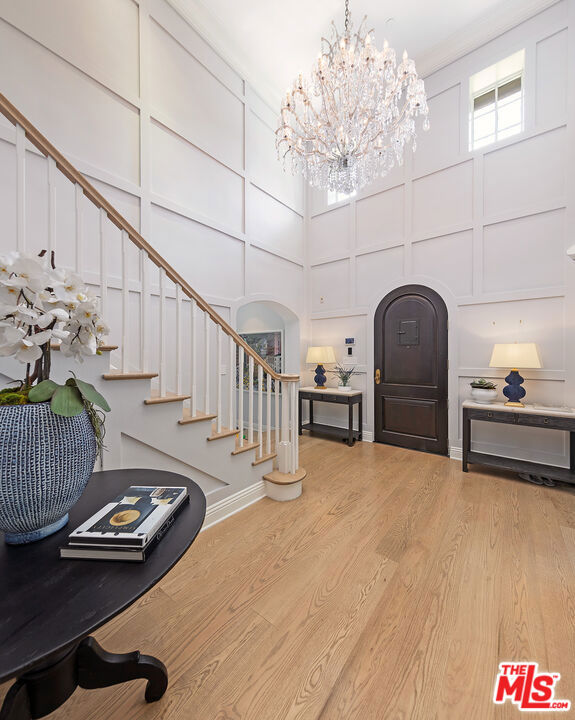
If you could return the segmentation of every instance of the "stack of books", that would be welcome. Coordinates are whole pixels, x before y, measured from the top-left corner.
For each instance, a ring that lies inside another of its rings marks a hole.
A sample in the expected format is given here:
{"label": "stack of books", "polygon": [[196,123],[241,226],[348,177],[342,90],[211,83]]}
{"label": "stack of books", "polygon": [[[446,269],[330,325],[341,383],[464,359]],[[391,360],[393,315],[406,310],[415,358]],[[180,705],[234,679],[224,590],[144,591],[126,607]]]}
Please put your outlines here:
{"label": "stack of books", "polygon": [[189,500],[187,487],[155,487],[131,486],[81,525],[68,536],[68,543],[60,549],[60,557],[68,559],[90,559],[144,562],[174,522],[177,515]]}

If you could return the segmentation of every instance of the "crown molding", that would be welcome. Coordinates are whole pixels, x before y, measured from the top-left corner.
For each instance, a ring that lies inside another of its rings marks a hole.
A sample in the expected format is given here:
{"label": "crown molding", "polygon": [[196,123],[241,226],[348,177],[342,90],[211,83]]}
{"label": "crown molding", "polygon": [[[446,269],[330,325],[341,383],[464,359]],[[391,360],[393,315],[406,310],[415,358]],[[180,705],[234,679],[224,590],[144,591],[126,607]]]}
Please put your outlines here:
{"label": "crown molding", "polygon": [[430,50],[416,58],[416,64],[419,75],[424,78],[441,69],[491,41],[518,25],[561,1],[562,0],[512,0],[499,6],[496,11],[491,11],[481,16],[473,23],[434,46]]}
{"label": "crown molding", "polygon": [[[446,39],[415,59],[419,75],[424,78],[452,63],[562,0],[509,0],[498,5],[497,9],[484,14],[471,24]],[[233,70],[239,74],[274,113],[279,105],[282,89],[275,86],[264,77],[257,67],[253,66],[243,52],[236,38],[226,33],[217,17],[197,0],[166,0],[169,5],[192,27]]]}

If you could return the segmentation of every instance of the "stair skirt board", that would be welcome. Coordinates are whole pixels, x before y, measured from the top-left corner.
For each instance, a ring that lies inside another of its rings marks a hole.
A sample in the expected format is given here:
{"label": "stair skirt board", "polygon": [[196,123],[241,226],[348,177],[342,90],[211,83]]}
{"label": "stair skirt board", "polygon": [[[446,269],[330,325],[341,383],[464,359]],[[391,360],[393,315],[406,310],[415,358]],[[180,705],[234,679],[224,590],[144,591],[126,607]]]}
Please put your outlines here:
{"label": "stair skirt board", "polygon": [[261,480],[211,505],[209,503],[209,494],[208,497],[208,506],[202,531],[207,529],[253,504],[266,496],[266,486],[265,481]]}

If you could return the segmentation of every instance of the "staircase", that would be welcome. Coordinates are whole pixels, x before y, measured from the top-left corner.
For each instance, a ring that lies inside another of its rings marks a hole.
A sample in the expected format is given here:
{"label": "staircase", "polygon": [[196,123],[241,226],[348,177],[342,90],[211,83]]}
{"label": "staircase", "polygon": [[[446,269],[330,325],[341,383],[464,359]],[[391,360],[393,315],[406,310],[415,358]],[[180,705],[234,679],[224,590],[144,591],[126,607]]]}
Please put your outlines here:
{"label": "staircase", "polygon": [[[11,250],[34,253],[43,248],[26,247],[27,165],[32,154],[46,163],[47,251],[57,249],[56,264],[76,270],[100,298],[102,315],[112,332],[100,355],[87,359],[82,368],[72,367],[72,361],[53,352],[53,378],[61,382],[72,368],[94,385],[110,402],[103,468],[150,467],[180,471],[198,482],[208,497],[207,524],[211,524],[265,495],[281,501],[299,496],[305,471],[299,467],[297,390],[300,376],[276,373],[197,292],[180,276],[84,176],[0,93],[0,112],[15,126],[17,238]],[[21,378],[23,365],[3,357],[0,367],[0,380]],[[55,219],[62,225],[62,216],[73,229],[64,254]],[[62,189],[62,175],[68,187]]]}

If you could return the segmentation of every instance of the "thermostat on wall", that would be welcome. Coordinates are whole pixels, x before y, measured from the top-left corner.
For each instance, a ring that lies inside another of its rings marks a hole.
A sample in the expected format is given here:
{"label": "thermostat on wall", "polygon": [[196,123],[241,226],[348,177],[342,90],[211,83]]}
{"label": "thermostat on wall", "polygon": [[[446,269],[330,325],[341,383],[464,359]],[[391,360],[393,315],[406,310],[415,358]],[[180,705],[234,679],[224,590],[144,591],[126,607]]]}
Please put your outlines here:
{"label": "thermostat on wall", "polygon": [[355,343],[355,339],[353,338],[345,338],[345,345],[354,345]]}

